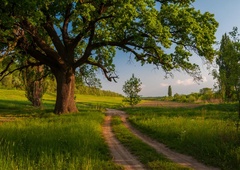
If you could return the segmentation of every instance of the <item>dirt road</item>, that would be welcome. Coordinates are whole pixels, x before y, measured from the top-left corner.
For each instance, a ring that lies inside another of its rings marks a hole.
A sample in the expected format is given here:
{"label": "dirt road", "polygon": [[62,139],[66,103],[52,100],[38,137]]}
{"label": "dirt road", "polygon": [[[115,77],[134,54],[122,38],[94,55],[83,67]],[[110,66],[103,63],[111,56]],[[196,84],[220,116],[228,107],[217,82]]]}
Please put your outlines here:
{"label": "dirt road", "polygon": [[111,127],[111,120],[112,116],[119,113],[119,111],[117,112],[114,111],[109,109],[106,113],[107,115],[105,118],[105,120],[103,128],[103,134],[106,141],[108,145],[112,156],[115,163],[122,165],[126,170],[143,170],[145,169],[143,165],[124,147],[116,138],[113,133]]}
{"label": "dirt road", "polygon": [[105,121],[104,128],[103,130],[104,136],[108,144],[112,155],[115,162],[124,166],[126,170],[139,169],[137,170],[145,169],[143,165],[119,143],[117,139],[115,138],[110,125],[112,116],[120,116],[125,126],[131,130],[133,134],[140,138],[141,140],[149,145],[154,148],[157,152],[162,154],[164,155],[169,159],[181,165],[192,168],[198,170],[218,170],[218,168],[210,167],[207,166],[199,162],[193,158],[189,156],[181,154],[171,150],[165,146],[165,145],[154,140],[141,133],[130,125],[127,121],[127,116],[125,112],[117,110],[111,109],[107,109],[106,113],[107,115]]}

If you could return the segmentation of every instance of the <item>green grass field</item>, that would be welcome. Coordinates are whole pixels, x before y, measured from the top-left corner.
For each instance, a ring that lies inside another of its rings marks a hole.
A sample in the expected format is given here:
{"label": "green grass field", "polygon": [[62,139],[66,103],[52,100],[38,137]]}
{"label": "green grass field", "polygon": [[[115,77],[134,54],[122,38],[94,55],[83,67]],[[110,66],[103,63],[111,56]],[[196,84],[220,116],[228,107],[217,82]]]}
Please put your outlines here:
{"label": "green grass field", "polygon": [[240,170],[240,129],[237,130],[237,114],[236,110],[237,106],[236,104],[221,104],[219,105],[206,105],[194,109],[180,108],[166,108],[156,107],[152,108],[148,107],[130,108],[123,109],[130,115],[129,120],[133,125],[144,133],[161,142],[167,145],[171,148],[180,152],[194,156],[197,159],[207,164],[227,170]]}
{"label": "green grass field", "polygon": [[0,90],[0,170],[13,170],[17,169],[22,170],[30,169],[34,170],[45,169],[57,170],[62,169],[91,170],[122,169],[113,163],[106,145],[102,136],[102,126],[104,115],[100,110],[104,107],[119,107],[121,104],[121,98],[113,98],[105,97],[83,96],[77,95],[77,103],[80,113],[78,114],[71,114],[58,116],[52,113],[55,97],[51,94],[45,94],[43,102],[43,107],[39,109],[32,107],[30,103],[26,99],[23,91],[11,90]]}
{"label": "green grass field", "polygon": [[[40,109],[32,107],[25,97],[24,91],[0,89],[0,170],[51,169],[64,169],[93,170],[122,169],[113,163],[105,142],[102,136],[102,125],[104,118],[103,108],[122,108],[122,97],[106,97],[88,96],[76,94],[76,100],[79,111],[79,114],[70,114],[58,116],[52,113],[54,106],[55,94],[45,94],[43,98],[43,105]],[[240,126],[237,131],[237,104],[220,104],[218,105],[205,105],[194,109],[180,108],[148,107],[123,108],[130,115],[129,119],[132,124],[144,133],[164,143],[174,150],[194,156],[197,159],[207,164],[218,167],[224,170],[240,170]],[[179,167],[170,162],[144,144],[130,133],[119,121],[115,118],[113,123],[115,131],[122,142],[131,146],[131,150],[151,169],[157,169],[160,167],[163,169],[178,169]]]}

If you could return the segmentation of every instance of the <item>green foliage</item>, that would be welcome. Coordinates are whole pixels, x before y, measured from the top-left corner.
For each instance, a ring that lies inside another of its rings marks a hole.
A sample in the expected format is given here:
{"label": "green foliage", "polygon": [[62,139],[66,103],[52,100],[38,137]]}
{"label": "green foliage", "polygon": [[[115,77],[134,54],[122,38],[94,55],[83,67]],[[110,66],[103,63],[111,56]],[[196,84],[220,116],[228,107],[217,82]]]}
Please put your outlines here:
{"label": "green foliage", "polygon": [[236,170],[240,168],[240,147],[239,143],[240,135],[240,131],[236,127],[237,111],[236,113],[237,104],[222,104],[218,105],[207,105],[193,109],[181,108],[164,108],[160,107],[150,108],[151,107],[143,108],[124,108],[129,114],[129,121],[136,127],[144,133],[165,144],[169,147],[186,154],[191,155],[197,159],[213,166],[219,167],[224,170],[232,169]]}
{"label": "green foliage", "polygon": [[123,91],[126,95],[126,97],[122,100],[127,103],[128,103],[132,106],[136,105],[137,104],[141,101],[140,95],[137,94],[141,91],[141,85],[142,83],[140,79],[133,76],[135,75],[133,73],[132,76],[129,80],[127,80],[123,86]]}
{"label": "green foliage", "polygon": [[[29,42],[32,37],[37,37],[42,39],[50,46],[57,45],[55,39],[51,39],[49,27],[43,27],[45,23],[53,24],[56,30],[68,31],[61,35],[66,44],[65,38],[70,38],[74,39],[78,35],[83,37],[76,48],[75,58],[80,59],[84,54],[87,45],[93,45],[90,50],[94,51],[95,55],[89,55],[89,63],[97,62],[99,66],[107,67],[111,71],[115,70],[112,60],[115,54],[115,47],[127,52],[132,52],[135,56],[137,60],[142,62],[142,64],[151,63],[161,66],[166,70],[170,70],[173,68],[182,68],[188,70],[197,71],[196,65],[189,64],[188,59],[191,54],[189,50],[191,46],[199,55],[204,56],[209,60],[213,60],[214,51],[211,46],[215,39],[214,34],[218,25],[211,14],[207,12],[202,14],[191,6],[192,1],[165,1],[167,2],[155,1],[157,2],[143,0],[137,1],[115,1],[111,3],[104,1],[91,2],[75,1],[65,1],[60,3],[59,1],[44,1],[30,2],[25,0],[20,2],[17,1],[2,3],[1,11],[1,36],[4,37],[0,43],[8,47],[16,41],[16,35],[13,35],[14,29],[13,25],[19,25],[26,35],[26,41]],[[175,46],[175,51],[171,54],[164,53],[165,49]],[[67,10],[71,13],[70,17],[64,14]],[[70,20],[71,26],[66,23],[66,17]],[[67,30],[63,30],[65,25],[70,28]],[[37,43],[41,49],[46,50],[44,47]],[[94,30],[94,35],[92,38],[90,32]],[[88,37],[91,37],[91,41],[87,43]],[[33,30],[28,27],[28,23],[32,26]],[[91,22],[98,26],[92,27]],[[160,9],[155,9],[157,5]],[[135,46],[139,49],[134,50]],[[54,50],[60,50],[58,49],[51,48]],[[34,31],[35,34],[30,34]]]}
{"label": "green foliage", "polygon": [[199,93],[183,94],[181,94],[175,93],[173,97],[161,97],[153,98],[153,100],[171,101],[183,102],[192,103],[201,103],[210,102],[208,103],[215,102],[221,102],[221,100],[219,96],[218,97],[218,93],[214,92],[213,92],[211,88],[203,88],[201,89],[200,89]]}
{"label": "green foliage", "polygon": [[99,80],[96,76],[96,72],[95,72],[97,68],[95,67],[88,67],[87,65],[83,65],[85,66],[80,67],[78,71],[75,73],[76,77],[76,86],[82,86],[84,85],[89,87],[96,88],[100,89],[102,87],[101,85],[100,78]]}
{"label": "green foliage", "polygon": [[201,88],[199,92],[201,96],[202,101],[203,100],[206,101],[210,101],[213,97],[213,95],[214,97],[213,92],[211,88],[202,88],[202,90]]}
{"label": "green foliage", "polygon": [[[1,88],[10,89],[14,88],[17,89],[23,89],[23,82],[19,73],[16,72],[16,73],[11,74],[1,79],[0,77],[0,86]],[[7,64],[10,61],[5,61],[10,59],[9,58],[7,58],[1,62],[0,63],[0,72],[1,72],[6,68]]]}
{"label": "green foliage", "polygon": [[28,100],[36,107],[40,107],[42,104],[42,98],[45,91],[46,93],[46,90],[44,90],[44,78],[43,80],[44,71],[43,66],[38,66],[34,68],[29,68],[22,71],[23,78],[25,83],[25,94]]}
{"label": "green foliage", "polygon": [[12,75],[9,76],[4,78],[1,82],[3,86],[9,88],[9,89],[12,88]]}
{"label": "green foliage", "polygon": [[240,69],[240,47],[239,36],[237,28],[234,28],[232,32],[228,33],[231,35],[224,34],[222,37],[221,44],[218,55],[216,59],[216,64],[220,67],[218,68],[220,69],[212,71],[214,76],[216,80],[217,78],[217,85],[218,87],[223,100],[228,101],[230,101],[239,100],[240,86],[240,73],[239,75]]}

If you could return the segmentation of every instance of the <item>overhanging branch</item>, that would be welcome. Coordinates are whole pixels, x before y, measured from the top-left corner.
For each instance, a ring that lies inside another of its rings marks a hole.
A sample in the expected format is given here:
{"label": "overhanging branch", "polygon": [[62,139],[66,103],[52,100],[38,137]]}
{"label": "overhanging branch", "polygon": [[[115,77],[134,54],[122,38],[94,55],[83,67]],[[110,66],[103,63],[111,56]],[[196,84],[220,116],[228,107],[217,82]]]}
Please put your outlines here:
{"label": "overhanging branch", "polygon": [[51,21],[49,16],[47,14],[46,18],[47,16],[47,23],[44,24],[44,28],[47,32],[49,35],[49,36],[51,39],[55,47],[60,54],[64,54],[64,46],[61,41],[58,35],[57,34],[56,30],[54,28],[52,21]]}
{"label": "overhanging branch", "polygon": [[[14,63],[14,59],[12,58],[11,60],[7,65],[3,71],[1,71],[0,76],[1,77],[7,72],[10,66]],[[2,80],[2,79],[1,78],[1,80]]]}
{"label": "overhanging branch", "polygon": [[0,81],[2,80],[7,76],[15,72],[16,71],[21,71],[26,68],[37,66],[39,66],[43,64],[39,62],[35,63],[28,61],[27,65],[21,66],[10,71],[8,71],[9,67],[14,63],[14,60],[11,60],[10,64],[9,62],[8,64],[4,70],[0,73]]}
{"label": "overhanging branch", "polygon": [[[107,80],[111,82],[113,80],[114,82],[118,82],[115,80],[119,78],[113,71],[112,73],[106,69],[106,67],[99,63],[94,62],[87,60],[86,63],[91,65],[96,66],[102,70],[104,74],[107,79]],[[113,75],[114,74],[116,75]]]}

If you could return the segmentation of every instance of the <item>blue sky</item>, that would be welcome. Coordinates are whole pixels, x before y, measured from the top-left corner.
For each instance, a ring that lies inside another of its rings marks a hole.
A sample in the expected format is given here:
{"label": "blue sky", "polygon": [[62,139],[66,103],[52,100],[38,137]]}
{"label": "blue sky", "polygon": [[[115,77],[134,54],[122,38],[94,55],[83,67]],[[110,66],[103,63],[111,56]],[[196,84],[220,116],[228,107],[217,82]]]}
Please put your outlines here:
{"label": "blue sky", "polygon": [[[129,59],[128,55],[119,51],[114,59],[116,67],[116,73],[120,76],[116,83],[107,81],[102,75],[98,75],[100,76],[102,85],[102,89],[109,90],[123,94],[122,89],[123,84],[130,78],[133,73],[136,77],[141,79],[142,85],[142,90],[139,95],[146,96],[166,96],[168,87],[170,84],[172,87],[173,94],[177,93],[180,94],[189,94],[193,92],[199,92],[200,89],[205,87],[212,88],[214,83],[213,77],[209,74],[210,72],[207,67],[199,57],[195,55],[193,58],[194,62],[198,63],[202,72],[203,81],[198,84],[194,82],[192,77],[183,72],[173,72],[174,76],[175,77],[166,79],[164,78],[165,74],[162,70],[158,70],[152,65],[146,65],[142,66],[133,59]],[[209,12],[214,14],[216,19],[219,23],[218,31],[216,33],[216,37],[217,41],[220,41],[223,34],[232,30],[232,28],[236,26],[240,29],[240,0],[229,0],[231,1],[223,0],[196,0],[193,6],[203,12],[209,11]]]}

